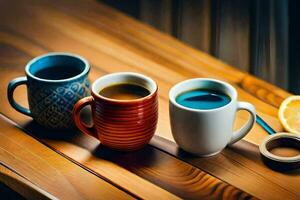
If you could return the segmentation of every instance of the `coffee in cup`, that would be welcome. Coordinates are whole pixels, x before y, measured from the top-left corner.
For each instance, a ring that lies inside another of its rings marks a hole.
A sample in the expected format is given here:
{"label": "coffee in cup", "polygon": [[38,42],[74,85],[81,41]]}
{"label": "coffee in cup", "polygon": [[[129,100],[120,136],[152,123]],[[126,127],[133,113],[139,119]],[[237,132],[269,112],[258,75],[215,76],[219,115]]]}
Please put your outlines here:
{"label": "coffee in cup", "polygon": [[108,98],[120,100],[130,100],[142,98],[150,94],[150,91],[146,88],[145,87],[134,84],[126,83],[117,83],[119,84],[112,85],[105,88],[100,91],[99,94]]}

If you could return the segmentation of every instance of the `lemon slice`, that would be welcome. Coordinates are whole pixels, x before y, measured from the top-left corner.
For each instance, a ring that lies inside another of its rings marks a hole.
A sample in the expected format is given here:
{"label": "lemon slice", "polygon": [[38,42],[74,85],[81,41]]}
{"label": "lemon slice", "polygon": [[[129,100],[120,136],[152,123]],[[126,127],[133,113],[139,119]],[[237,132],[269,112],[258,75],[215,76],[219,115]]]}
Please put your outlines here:
{"label": "lemon slice", "polygon": [[281,103],[278,114],[279,118],[279,119],[285,130],[292,133],[296,133],[300,134],[300,95],[295,95],[297,96],[291,96],[286,99]]}

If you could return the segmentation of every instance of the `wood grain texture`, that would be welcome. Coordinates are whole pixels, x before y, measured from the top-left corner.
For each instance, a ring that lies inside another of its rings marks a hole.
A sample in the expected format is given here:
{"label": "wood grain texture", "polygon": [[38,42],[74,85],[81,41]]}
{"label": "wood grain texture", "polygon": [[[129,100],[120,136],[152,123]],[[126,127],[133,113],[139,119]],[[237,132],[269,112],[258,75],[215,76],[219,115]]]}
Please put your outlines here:
{"label": "wood grain texture", "polygon": [[[13,110],[8,104],[5,93],[7,84],[12,78],[23,75],[26,62],[36,56],[51,51],[70,51],[81,55],[91,62],[92,66],[90,76],[91,82],[105,74],[118,71],[132,71],[142,73],[151,77],[158,83],[159,91],[159,118],[157,134],[173,141],[169,125],[168,106],[168,92],[171,86],[182,80],[195,77],[209,77],[224,80],[232,84],[238,91],[240,100],[249,101],[255,105],[259,114],[277,131],[283,130],[277,118],[277,108],[281,101],[290,94],[247,74],[243,73],[220,61],[204,53],[191,48],[170,37],[96,2],[79,0],[75,1],[67,0],[62,1],[58,4],[52,1],[31,1],[27,4],[22,1],[13,0],[8,2],[1,2],[0,13],[0,65],[1,69],[0,84],[0,112],[19,124],[26,131],[56,151],[65,155],[69,159],[98,176],[121,187],[131,194],[143,198],[176,198],[176,196],[188,198],[221,198],[246,198],[251,197],[246,193],[242,192],[228,184],[221,182],[213,176],[226,181],[252,195],[269,199],[274,195],[281,197],[286,194],[293,199],[297,185],[290,188],[288,183],[283,182],[279,190],[275,183],[262,178],[258,179],[261,187],[254,189],[256,179],[244,173],[248,179],[244,180],[236,174],[235,169],[242,173],[244,169],[255,171],[258,165],[260,172],[267,168],[254,163],[259,161],[257,157],[252,161],[247,159],[245,149],[245,155],[236,156],[236,150],[229,151],[228,156],[222,159],[214,159],[209,163],[198,161],[201,165],[192,166],[162,152],[150,146],[142,151],[129,154],[118,154],[101,147],[97,140],[79,133],[70,135],[60,132],[50,132],[37,126],[31,119]],[[247,137],[249,141],[257,144],[268,134],[256,125]],[[17,101],[26,106],[26,88],[17,88],[15,96]],[[247,120],[248,115],[242,112],[237,115],[236,128]],[[201,169],[207,171],[214,176],[206,175]],[[226,160],[226,169],[221,165]],[[235,183],[235,178],[239,178],[239,182]],[[127,159],[133,163],[128,165]],[[192,188],[202,188],[197,191]],[[249,168],[244,167],[249,163]],[[228,159],[232,156],[234,160]],[[271,171],[267,172],[272,175]]]}
{"label": "wood grain texture", "polygon": [[298,199],[300,195],[299,189],[300,175],[300,170],[289,173],[285,173],[275,172],[267,168],[262,162],[259,151],[256,145],[250,143],[242,140],[227,148],[217,155],[209,158],[200,158],[187,153],[182,150],[174,143],[158,136],[152,139],[150,144],[199,168],[203,169],[207,172],[223,179],[224,180],[247,191],[251,194],[260,199]]}
{"label": "wood grain texture", "polygon": [[[16,173],[12,177],[20,181],[10,182],[9,178],[3,182],[9,184],[15,184],[11,187],[25,196],[32,198],[44,197],[51,198],[53,196],[59,199],[89,199],[98,198],[96,199],[119,198],[132,199],[132,197],[101,179],[88,172],[57,154],[20,130],[0,115],[0,159],[3,164]],[[37,193],[29,194],[30,189],[37,189],[33,187],[41,188],[35,192]],[[30,187],[24,191],[25,187],[21,184],[25,184]],[[16,176],[16,174],[22,175],[22,178]],[[8,174],[7,170],[3,171],[3,173]],[[45,193],[41,191],[45,189]],[[33,183],[37,186],[32,186]]]}
{"label": "wood grain texture", "polygon": [[46,191],[35,185],[31,182],[26,179],[26,178],[19,174],[8,166],[3,163],[1,163],[0,168],[0,182],[22,195],[24,197],[28,199],[37,199],[35,200],[42,199],[57,199],[56,197],[50,194]]}
{"label": "wood grain texture", "polygon": [[[153,147],[149,146],[139,151],[133,152],[120,152],[111,150],[103,146],[95,139],[80,133],[69,132],[68,135],[46,129],[33,122],[23,124],[22,129],[37,139],[41,141],[55,151],[64,154],[67,158],[96,175],[120,187],[138,197],[145,199],[159,198],[166,199],[176,199],[176,197],[159,188],[160,187],[171,192],[180,197],[186,199],[252,199],[252,196],[206,173],[201,170],[164,153]],[[156,185],[149,184],[150,182]]]}

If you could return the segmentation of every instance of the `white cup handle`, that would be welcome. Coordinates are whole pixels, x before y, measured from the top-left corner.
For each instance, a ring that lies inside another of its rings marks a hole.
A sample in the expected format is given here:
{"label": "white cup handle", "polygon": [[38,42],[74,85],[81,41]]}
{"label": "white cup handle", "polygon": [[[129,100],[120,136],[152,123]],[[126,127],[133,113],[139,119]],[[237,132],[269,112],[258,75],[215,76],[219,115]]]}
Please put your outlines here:
{"label": "white cup handle", "polygon": [[245,110],[249,112],[250,114],[250,118],[247,122],[247,123],[243,125],[240,129],[234,132],[230,141],[228,145],[230,145],[240,140],[241,139],[250,131],[254,124],[256,120],[256,114],[255,107],[251,104],[247,102],[238,102],[237,105],[237,111],[241,110]]}

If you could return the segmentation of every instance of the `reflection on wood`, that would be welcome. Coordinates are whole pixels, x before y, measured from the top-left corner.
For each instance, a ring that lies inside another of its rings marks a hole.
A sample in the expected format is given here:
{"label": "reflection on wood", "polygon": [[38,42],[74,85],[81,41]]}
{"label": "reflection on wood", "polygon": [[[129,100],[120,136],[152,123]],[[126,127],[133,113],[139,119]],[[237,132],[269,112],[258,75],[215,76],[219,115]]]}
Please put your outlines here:
{"label": "reflection on wood", "polygon": [[[7,178],[4,182],[11,184],[11,188],[16,189],[20,194],[32,198],[44,197],[41,199],[48,198],[52,198],[52,195],[59,199],[64,199],[68,198],[75,199],[92,199],[96,196],[101,199],[114,198],[121,198],[130,199],[133,198],[103,180],[98,178],[60,156],[31,137],[27,135],[11,124],[2,116],[0,116],[0,161],[18,174],[11,175],[9,176],[12,177],[11,182]],[[9,174],[6,170],[1,170],[2,173]],[[36,193],[31,193],[30,190],[36,190]],[[16,177],[19,173],[22,177]]]}
{"label": "reflection on wood", "polygon": [[[217,155],[209,158],[200,158],[187,153],[178,148],[176,144],[163,138],[157,136],[151,140],[151,144],[162,150],[187,162],[192,165],[200,168],[215,176],[220,177],[225,181],[243,189],[256,197],[260,199],[297,199],[300,194],[299,188],[300,174],[300,170],[294,172],[290,174],[284,174],[270,170],[262,163],[259,151],[257,146],[242,140],[233,145],[229,148],[227,148]],[[287,190],[284,188],[290,188]]]}
{"label": "reflection on wood", "polygon": [[[153,147],[149,146],[139,151],[124,153],[111,150],[101,145],[95,139],[80,133],[73,132],[63,133],[56,131],[48,130],[34,123],[29,123],[22,127],[28,133],[48,146],[52,149],[100,177],[134,195],[138,197],[150,199],[153,198],[160,198],[177,199],[160,188],[165,189],[182,198],[189,199],[240,199],[252,198],[250,195],[194,167],[162,152]],[[149,182],[156,184],[154,185],[150,184]]]}

